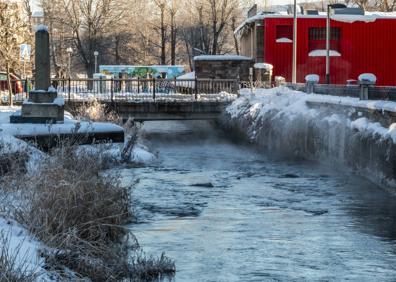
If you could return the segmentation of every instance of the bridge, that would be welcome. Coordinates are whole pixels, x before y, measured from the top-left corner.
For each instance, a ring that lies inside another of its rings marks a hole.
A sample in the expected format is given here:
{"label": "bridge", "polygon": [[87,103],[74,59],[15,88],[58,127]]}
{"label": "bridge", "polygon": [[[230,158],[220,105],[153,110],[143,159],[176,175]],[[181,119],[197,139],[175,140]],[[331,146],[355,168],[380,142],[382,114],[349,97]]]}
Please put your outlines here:
{"label": "bridge", "polygon": [[[218,118],[224,108],[237,98],[239,86],[239,82],[235,80],[219,79],[185,79],[181,80],[171,79],[53,79],[52,84],[58,92],[58,96],[65,99],[65,109],[72,112],[79,108],[83,107],[95,102],[102,104],[108,109],[124,119],[132,118],[136,121],[165,120],[208,120]],[[17,102],[22,102],[27,96],[26,91],[17,95]],[[34,83],[30,81],[22,81],[25,86]]]}

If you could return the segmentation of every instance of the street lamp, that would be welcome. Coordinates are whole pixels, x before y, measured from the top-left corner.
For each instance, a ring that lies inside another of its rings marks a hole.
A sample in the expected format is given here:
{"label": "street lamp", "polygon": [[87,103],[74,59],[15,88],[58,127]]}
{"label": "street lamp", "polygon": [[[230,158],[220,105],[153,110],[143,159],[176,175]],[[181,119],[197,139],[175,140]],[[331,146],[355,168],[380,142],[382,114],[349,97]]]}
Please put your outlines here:
{"label": "street lamp", "polygon": [[97,67],[98,61],[97,60],[99,53],[98,51],[94,51],[95,63],[95,71],[93,72],[97,73]]}
{"label": "street lamp", "polygon": [[331,32],[330,19],[330,15],[331,9],[347,8],[347,6],[343,4],[337,4],[328,4],[327,9],[326,31],[326,83],[329,84],[330,84],[330,48]]}
{"label": "street lamp", "polygon": [[66,49],[66,51],[68,54],[68,78],[71,78],[71,56],[73,52],[73,49],[70,47]]}

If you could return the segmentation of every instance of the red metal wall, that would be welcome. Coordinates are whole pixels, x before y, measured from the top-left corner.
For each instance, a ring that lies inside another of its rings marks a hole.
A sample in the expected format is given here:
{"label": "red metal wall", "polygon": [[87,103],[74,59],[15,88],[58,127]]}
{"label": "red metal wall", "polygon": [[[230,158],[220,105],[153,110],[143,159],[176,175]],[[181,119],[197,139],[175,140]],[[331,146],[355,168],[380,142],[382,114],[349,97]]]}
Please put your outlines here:
{"label": "red metal wall", "polygon": [[[367,23],[361,21],[352,23],[348,23],[331,20],[331,26],[341,28],[341,34],[339,42],[341,57],[330,57],[330,71],[331,83],[340,84],[345,84],[347,79],[357,79],[360,74],[368,72],[376,75],[378,80],[377,85],[396,85],[396,19],[377,19],[376,21]],[[285,77],[287,81],[291,81],[292,43],[276,43],[276,25],[293,25],[293,18],[267,18],[263,20],[264,26],[264,62],[274,65],[274,76],[281,76]],[[305,75],[314,73],[320,75],[321,83],[325,83],[325,57],[309,57],[309,27],[326,27],[326,18],[298,18],[298,45],[297,78],[298,82],[305,82]]]}

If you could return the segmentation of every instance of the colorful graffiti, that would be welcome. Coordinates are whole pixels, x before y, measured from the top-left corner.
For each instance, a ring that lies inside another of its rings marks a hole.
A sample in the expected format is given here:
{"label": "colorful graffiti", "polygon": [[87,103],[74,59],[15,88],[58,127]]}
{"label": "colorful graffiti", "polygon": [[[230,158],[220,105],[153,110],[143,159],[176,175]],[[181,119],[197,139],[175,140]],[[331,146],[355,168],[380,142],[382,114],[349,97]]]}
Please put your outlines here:
{"label": "colorful graffiti", "polygon": [[124,78],[165,78],[172,79],[179,76],[184,74],[185,70],[184,66],[160,66],[162,65],[154,66],[143,66],[121,65],[101,65],[99,68],[100,73],[107,75],[112,75],[113,77]]}

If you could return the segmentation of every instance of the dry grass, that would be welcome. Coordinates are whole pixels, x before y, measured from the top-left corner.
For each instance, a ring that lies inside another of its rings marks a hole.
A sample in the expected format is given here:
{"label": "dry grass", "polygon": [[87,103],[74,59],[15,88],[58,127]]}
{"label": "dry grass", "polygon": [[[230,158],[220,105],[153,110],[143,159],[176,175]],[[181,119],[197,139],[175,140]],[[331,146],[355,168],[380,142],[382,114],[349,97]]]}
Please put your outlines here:
{"label": "dry grass", "polygon": [[85,104],[76,109],[73,114],[74,114],[76,118],[81,120],[96,121],[104,121],[116,123],[119,123],[119,118],[116,113],[115,113],[107,108],[106,105],[102,104],[96,100],[91,100],[93,101],[88,102]]}
{"label": "dry grass", "polygon": [[120,270],[116,269],[116,262],[120,263],[120,258],[125,257],[126,251],[123,247],[128,236],[128,230],[123,227],[131,218],[129,191],[120,187],[114,179],[101,177],[100,173],[106,166],[107,162],[102,159],[99,154],[95,155],[82,152],[77,153],[74,147],[62,147],[53,151],[50,157],[42,163],[38,174],[30,178],[29,196],[30,204],[16,212],[17,220],[27,226],[31,232],[47,245],[57,250],[47,255],[48,262],[57,267],[62,264],[84,277],[89,277],[94,280],[99,277],[115,279],[122,274]]}
{"label": "dry grass", "polygon": [[159,258],[153,257],[146,257],[144,254],[140,253],[133,258],[132,263],[132,271],[133,275],[131,277],[131,281],[162,281],[162,279],[174,276],[176,272],[176,268],[173,260],[167,258],[163,252]]}
{"label": "dry grass", "polygon": [[33,282],[37,280],[40,275],[37,268],[32,269],[28,264],[27,258],[25,254],[20,254],[21,250],[21,245],[19,245],[13,250],[11,250],[10,245],[10,236],[0,233],[0,282]]}
{"label": "dry grass", "polygon": [[[92,281],[119,281],[123,279],[129,279],[133,281],[149,281],[159,276],[170,275],[174,274],[174,263],[163,255],[159,258],[146,258],[140,254],[137,241],[124,225],[133,219],[131,209],[130,191],[120,186],[116,178],[102,175],[104,170],[110,167],[112,163],[100,152],[95,154],[85,151],[78,150],[78,146],[64,145],[52,150],[47,157],[43,159],[35,175],[24,176],[20,172],[24,166],[22,161],[11,162],[12,170],[8,170],[7,175],[8,181],[0,184],[22,196],[21,201],[22,205],[13,206],[12,216],[46,245],[50,247],[50,251],[43,251],[48,270],[59,273],[63,279],[81,280],[88,278]],[[74,274],[73,279],[68,276],[71,270]],[[139,254],[131,258],[130,254],[135,252]]]}

